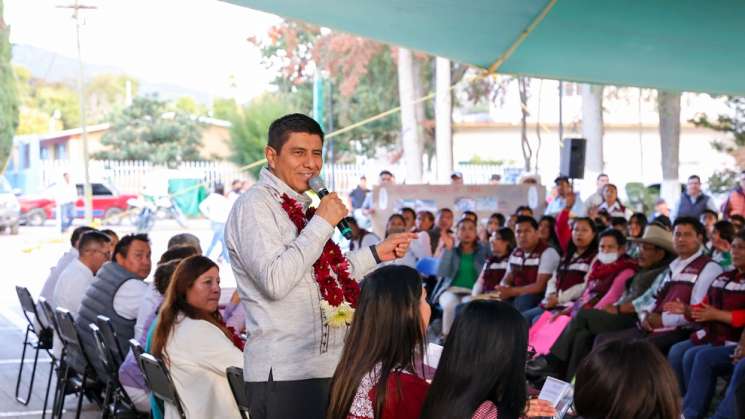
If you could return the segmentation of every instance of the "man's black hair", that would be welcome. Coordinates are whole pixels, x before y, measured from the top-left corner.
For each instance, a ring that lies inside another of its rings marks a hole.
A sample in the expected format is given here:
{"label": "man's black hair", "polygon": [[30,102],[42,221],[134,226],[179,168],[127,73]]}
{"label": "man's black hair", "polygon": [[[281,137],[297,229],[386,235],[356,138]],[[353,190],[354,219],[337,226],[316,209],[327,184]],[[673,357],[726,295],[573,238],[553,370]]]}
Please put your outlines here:
{"label": "man's black hair", "polygon": [[95,229],[89,226],[81,226],[76,228],[75,228],[72,233],[70,240],[71,246],[77,248],[78,243],[82,235],[87,232],[91,231],[95,231]]}
{"label": "man's black hair", "polygon": [[613,228],[607,228],[600,233],[598,237],[598,241],[605,237],[612,237],[616,242],[619,247],[625,246],[627,240],[625,236],[619,231]]}
{"label": "man's black hair", "polygon": [[735,237],[736,233],[735,226],[730,222],[725,220],[723,221],[719,221],[714,224],[714,230],[719,233],[720,238],[731,244]]}
{"label": "man's black hair", "polygon": [[610,225],[613,226],[626,226],[628,225],[628,221],[625,217],[615,216],[610,218]]}
{"label": "man's black hair", "polygon": [[104,245],[111,242],[111,238],[107,235],[101,232],[93,230],[95,231],[89,231],[83,234],[80,238],[78,245],[78,249],[81,254],[92,244]]}
{"label": "man's black hair", "polygon": [[318,135],[323,143],[324,138],[324,134],[322,129],[318,123],[313,119],[306,115],[298,113],[292,113],[279,118],[272,122],[268,131],[268,146],[272,148],[279,154],[283,146],[287,141],[291,133],[304,133]]}
{"label": "man's black hair", "polygon": [[538,222],[533,218],[534,217],[521,215],[522,216],[518,216],[515,222],[515,226],[516,226],[523,223],[529,223],[536,231],[538,228]]}
{"label": "man's black hair", "polygon": [[703,210],[701,215],[709,214],[714,216],[717,220],[719,218],[719,214],[715,211],[708,208],[707,208]]}
{"label": "man's black hair", "polygon": [[514,213],[515,214],[517,214],[522,211],[528,211],[531,213],[529,214],[534,214],[533,209],[526,205],[520,205],[522,206],[518,206]]}
{"label": "man's black hair", "polygon": [[147,234],[130,234],[123,236],[116,246],[114,252],[112,256],[112,260],[116,262],[116,256],[119,255],[126,258],[127,255],[132,242],[136,241],[141,241],[150,244],[150,240]]}
{"label": "man's black hair", "polygon": [[679,225],[689,225],[695,230],[696,234],[706,238],[706,231],[704,225],[697,219],[693,217],[680,217],[675,220],[673,225],[673,229]]}

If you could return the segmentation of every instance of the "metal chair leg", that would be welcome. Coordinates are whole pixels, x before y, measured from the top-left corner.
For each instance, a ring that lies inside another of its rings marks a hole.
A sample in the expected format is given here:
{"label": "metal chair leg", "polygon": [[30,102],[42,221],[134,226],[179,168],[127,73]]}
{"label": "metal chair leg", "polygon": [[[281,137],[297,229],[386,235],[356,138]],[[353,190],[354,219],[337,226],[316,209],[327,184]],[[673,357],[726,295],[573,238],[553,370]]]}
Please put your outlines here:
{"label": "metal chair leg", "polygon": [[[35,377],[35,373],[37,368],[40,349],[38,339],[35,345],[28,340],[29,333],[34,333],[30,326],[28,326],[24,343],[18,377],[17,380],[15,396],[17,401],[24,405],[29,405],[31,394],[32,394]],[[26,350],[30,345],[35,351],[34,356],[34,360],[27,394],[25,399],[20,397],[19,398],[21,379],[22,381],[22,372],[24,367]]]}
{"label": "metal chair leg", "polygon": [[81,414],[82,408],[82,402],[85,394],[86,386],[87,375],[87,371],[83,374],[80,388],[80,392],[78,398],[77,408],[76,413],[76,419],[79,419]]}
{"label": "metal chair leg", "polygon": [[58,372],[58,376],[57,385],[55,391],[55,396],[54,400],[53,405],[52,419],[57,418],[62,418],[62,415],[64,406],[64,402],[66,394],[69,374],[69,368],[61,362],[60,369]]}
{"label": "metal chair leg", "polygon": [[51,359],[50,368],[45,396],[44,401],[42,412],[42,419],[46,419],[46,411],[48,404],[48,400],[51,388],[52,377],[56,366],[56,361],[54,357],[50,354]]}

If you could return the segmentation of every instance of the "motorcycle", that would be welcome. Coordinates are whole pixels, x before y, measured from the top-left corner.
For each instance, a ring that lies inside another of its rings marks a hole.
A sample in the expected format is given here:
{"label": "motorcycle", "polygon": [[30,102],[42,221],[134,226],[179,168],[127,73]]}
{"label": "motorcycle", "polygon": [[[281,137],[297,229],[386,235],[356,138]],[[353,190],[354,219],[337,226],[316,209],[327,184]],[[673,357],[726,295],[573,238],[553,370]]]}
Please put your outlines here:
{"label": "motorcycle", "polygon": [[132,224],[136,227],[138,233],[147,233],[151,231],[155,223],[156,219],[173,219],[183,228],[187,227],[186,217],[171,196],[154,197],[145,195],[141,198],[134,198],[127,201]]}

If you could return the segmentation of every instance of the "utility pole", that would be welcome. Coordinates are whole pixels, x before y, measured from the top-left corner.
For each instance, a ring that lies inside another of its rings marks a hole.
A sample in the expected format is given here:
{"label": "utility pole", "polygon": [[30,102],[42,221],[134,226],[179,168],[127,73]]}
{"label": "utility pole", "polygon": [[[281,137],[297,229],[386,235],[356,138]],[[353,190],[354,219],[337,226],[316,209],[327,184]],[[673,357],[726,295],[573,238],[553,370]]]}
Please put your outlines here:
{"label": "utility pole", "polygon": [[58,5],[57,8],[68,9],[72,9],[73,13],[72,17],[75,21],[76,31],[76,43],[79,66],[78,82],[81,122],[80,120],[83,149],[84,183],[84,195],[85,219],[88,224],[92,222],[92,193],[89,169],[89,154],[88,147],[86,106],[84,90],[84,67],[81,54],[80,31],[81,21],[80,10],[93,10],[98,8],[94,6],[80,5],[79,0],[75,0],[74,4],[68,5]]}

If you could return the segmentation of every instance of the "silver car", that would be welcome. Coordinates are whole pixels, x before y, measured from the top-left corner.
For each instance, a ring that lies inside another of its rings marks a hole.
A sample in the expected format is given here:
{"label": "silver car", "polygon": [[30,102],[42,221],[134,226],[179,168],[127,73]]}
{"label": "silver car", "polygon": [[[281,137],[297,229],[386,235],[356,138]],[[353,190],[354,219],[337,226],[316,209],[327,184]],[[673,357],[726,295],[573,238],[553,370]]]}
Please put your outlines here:
{"label": "silver car", "polygon": [[7,230],[12,234],[18,234],[20,222],[20,205],[16,196],[11,186],[5,177],[0,177],[0,232],[3,232]]}

